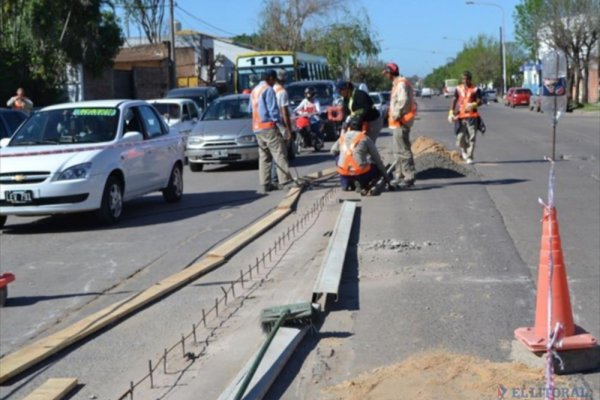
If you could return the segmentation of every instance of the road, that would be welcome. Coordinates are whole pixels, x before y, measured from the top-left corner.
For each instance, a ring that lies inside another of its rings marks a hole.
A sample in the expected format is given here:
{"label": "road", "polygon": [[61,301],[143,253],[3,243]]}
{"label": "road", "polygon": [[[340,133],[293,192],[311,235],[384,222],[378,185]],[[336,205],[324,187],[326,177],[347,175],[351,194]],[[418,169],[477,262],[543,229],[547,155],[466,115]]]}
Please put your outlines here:
{"label": "road", "polygon": [[[17,281],[10,286],[10,301],[2,310],[0,328],[1,353],[5,354],[58,330],[189,265],[216,243],[268,212],[283,198],[283,191],[264,196],[257,194],[257,171],[251,167],[233,167],[217,166],[200,173],[185,172],[185,199],[177,205],[164,204],[159,194],[150,195],[127,204],[123,223],[111,228],[96,227],[87,216],[69,216],[46,218],[9,218],[0,238],[2,270],[16,273]],[[475,157],[478,186],[485,190],[468,201],[474,217],[455,229],[458,233],[480,223],[475,217],[492,213],[504,229],[481,230],[488,237],[475,247],[464,246],[462,259],[485,260],[495,241],[509,242],[517,251],[506,259],[525,267],[516,277],[536,281],[541,209],[536,198],[547,196],[548,164],[542,158],[551,152],[551,126],[547,116],[522,109],[514,110],[492,103],[482,109],[488,129],[485,137],[479,137]],[[195,296],[200,304],[209,304],[220,291],[215,282],[229,282],[238,270],[231,268],[213,272],[205,285],[202,281],[176,295],[151,307],[152,317],[143,312],[47,363],[32,375],[26,375],[0,390],[2,397],[21,398],[58,370],[83,376],[85,386],[75,398],[113,398],[124,391],[128,383],[141,375],[147,359],[156,357],[190,325],[199,308],[188,299]],[[598,337],[600,333],[599,311],[600,297],[598,264],[600,228],[599,149],[598,116],[568,115],[560,120],[558,129],[555,197],[576,322]],[[441,98],[419,100],[420,118],[411,136],[429,135],[453,149],[453,136],[445,119],[449,102]],[[410,192],[408,201],[415,212],[426,216],[429,207],[453,210],[446,202],[464,201],[470,184],[456,185],[449,194],[442,189],[452,183],[422,180],[425,190]],[[328,153],[302,155],[297,162],[299,174],[304,174],[332,166]],[[518,287],[510,294],[523,300],[513,319],[526,322],[534,316],[525,306],[533,304],[533,294]],[[415,229],[425,239],[429,230],[445,231],[435,225],[444,221],[439,217]],[[378,143],[383,155],[389,159],[390,137],[384,133]],[[353,370],[360,370],[384,361],[381,355]],[[320,195],[318,188],[304,195],[309,203]],[[497,253],[494,264],[501,264],[502,255]],[[364,230],[378,229],[368,224],[362,224]],[[469,212],[460,212],[461,218],[468,218]],[[120,382],[102,386],[100,382]],[[503,331],[517,328],[505,325]],[[484,355],[498,356],[491,350]],[[397,354],[408,353],[400,347]]]}

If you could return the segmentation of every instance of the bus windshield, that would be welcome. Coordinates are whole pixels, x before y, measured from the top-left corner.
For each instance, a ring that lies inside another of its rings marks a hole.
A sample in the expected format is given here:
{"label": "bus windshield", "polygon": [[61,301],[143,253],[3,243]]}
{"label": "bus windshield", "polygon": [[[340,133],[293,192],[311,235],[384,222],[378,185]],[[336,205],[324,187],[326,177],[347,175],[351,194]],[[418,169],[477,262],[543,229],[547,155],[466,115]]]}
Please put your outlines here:
{"label": "bus windshield", "polygon": [[[254,67],[252,68],[238,68],[237,75],[237,88],[240,93],[245,89],[251,89],[259,83],[264,73],[273,68],[274,67]],[[287,74],[287,78],[286,83],[294,82],[295,78],[294,73],[294,68],[291,66],[280,67],[276,69],[282,69],[286,70]]]}

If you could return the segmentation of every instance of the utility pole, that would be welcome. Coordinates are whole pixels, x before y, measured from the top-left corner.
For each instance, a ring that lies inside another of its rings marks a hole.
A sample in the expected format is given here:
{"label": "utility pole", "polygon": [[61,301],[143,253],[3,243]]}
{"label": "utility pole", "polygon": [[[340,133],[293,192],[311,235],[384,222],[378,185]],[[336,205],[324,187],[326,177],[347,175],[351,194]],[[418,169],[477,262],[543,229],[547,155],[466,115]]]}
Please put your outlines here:
{"label": "utility pole", "polygon": [[170,41],[171,67],[170,74],[171,88],[175,88],[177,85],[176,60],[176,54],[175,31],[174,8],[174,0],[169,0],[170,6],[169,4],[170,10]]}

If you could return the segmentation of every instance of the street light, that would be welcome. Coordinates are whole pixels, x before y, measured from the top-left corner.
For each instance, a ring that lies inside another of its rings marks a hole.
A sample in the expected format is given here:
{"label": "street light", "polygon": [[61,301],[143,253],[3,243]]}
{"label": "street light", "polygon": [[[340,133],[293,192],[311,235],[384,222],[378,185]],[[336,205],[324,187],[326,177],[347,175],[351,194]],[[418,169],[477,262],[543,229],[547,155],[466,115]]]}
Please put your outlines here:
{"label": "street light", "polygon": [[466,1],[466,5],[479,5],[496,7],[500,9],[502,13],[502,29],[501,27],[502,56],[503,92],[505,94],[507,89],[506,84],[507,84],[506,73],[506,60],[505,37],[505,21],[504,10],[502,6],[498,4],[494,3],[483,2],[475,1]]}

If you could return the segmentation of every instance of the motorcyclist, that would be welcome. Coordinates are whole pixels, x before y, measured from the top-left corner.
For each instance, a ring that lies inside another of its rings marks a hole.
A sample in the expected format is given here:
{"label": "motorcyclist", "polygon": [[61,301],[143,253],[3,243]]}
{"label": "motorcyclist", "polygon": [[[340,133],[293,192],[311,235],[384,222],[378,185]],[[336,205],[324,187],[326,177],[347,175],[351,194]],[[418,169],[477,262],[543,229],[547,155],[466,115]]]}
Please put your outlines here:
{"label": "motorcyclist", "polygon": [[305,97],[299,105],[294,109],[294,113],[301,117],[305,117],[309,119],[311,132],[318,138],[322,140],[321,136],[322,122],[320,117],[321,113],[321,108],[319,100],[316,97],[316,89],[310,85],[304,90]]}

